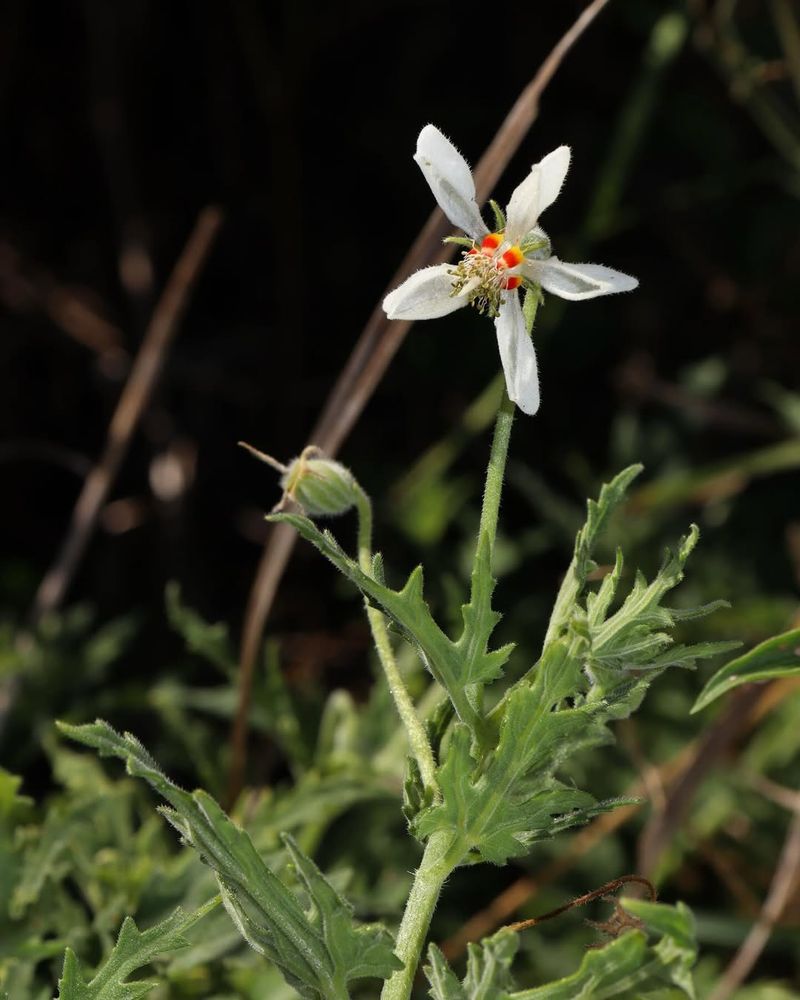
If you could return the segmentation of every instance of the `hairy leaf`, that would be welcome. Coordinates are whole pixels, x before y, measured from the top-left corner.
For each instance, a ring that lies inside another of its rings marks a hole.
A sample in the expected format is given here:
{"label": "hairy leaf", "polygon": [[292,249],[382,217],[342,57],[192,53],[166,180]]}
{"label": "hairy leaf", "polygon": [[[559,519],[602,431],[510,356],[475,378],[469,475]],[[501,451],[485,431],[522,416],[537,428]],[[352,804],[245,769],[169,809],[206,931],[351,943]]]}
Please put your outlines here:
{"label": "hairy leaf", "polygon": [[597,501],[591,500],[587,501],[587,519],[585,525],[577,534],[573,558],[568,569],[553,608],[544,643],[545,648],[561,634],[569,623],[574,606],[584,590],[589,573],[596,568],[592,555],[595,545],[611,514],[623,501],[629,485],[641,472],[643,467],[637,464],[624,469],[609,483],[603,485]]}
{"label": "hairy leaf", "polygon": [[460,718],[474,733],[483,734],[483,722],[471,697],[471,690],[498,678],[513,647],[507,646],[490,652],[487,648],[489,637],[499,617],[491,608],[491,597],[494,585],[490,567],[490,550],[488,536],[480,540],[473,569],[471,599],[463,608],[464,628],[457,642],[452,641],[435,622],[423,597],[423,572],[421,566],[413,570],[402,590],[392,590],[382,582],[378,562],[374,576],[367,575],[341,548],[329,531],[321,531],[307,518],[294,514],[278,514],[270,519],[288,522],[360,589],[369,600],[377,603],[418,650],[424,662],[437,681],[444,687]]}
{"label": "hairy leaf", "polygon": [[694,1000],[695,994],[691,971],[696,958],[693,921],[690,911],[680,902],[676,907],[625,899],[618,904],[629,914],[631,928],[601,948],[592,949],[586,953],[577,972],[563,979],[531,989],[516,992],[508,970],[517,949],[517,935],[504,929],[477,945],[470,945],[467,976],[460,984],[440,951],[433,945],[428,949],[429,964],[425,970],[430,983],[432,1000],[612,1000],[641,1000],[645,997],[662,998],[682,996]]}
{"label": "hairy leaf", "polygon": [[[617,611],[609,615],[621,579],[623,560],[619,552],[614,567],[595,592],[587,594],[584,608],[578,600],[590,567],[590,551],[599,530],[636,470],[624,473],[602,491],[600,502],[590,507],[589,520],[578,536],[572,574],[571,597],[572,604],[560,609],[561,635],[547,643],[540,662],[509,690],[488,717],[496,738],[476,746],[468,730],[456,724],[437,776],[443,799],[420,810],[411,823],[414,834],[423,839],[438,831],[448,831],[470,857],[499,864],[526,851],[534,843],[622,804],[619,800],[597,803],[588,793],[559,782],[558,771],[573,754],[611,741],[608,723],[627,717],[639,706],[652,680],[670,664],[687,665],[731,647],[727,643],[672,647],[673,612],[662,604],[665,595],[683,579],[684,564],[699,538],[694,526],[673,552],[667,551],[661,568],[650,583],[639,573]],[[716,603],[684,614],[697,614],[715,609]]]}
{"label": "hairy leaf", "polygon": [[430,945],[428,953],[429,964],[424,971],[431,985],[430,993],[433,1000],[509,1000],[510,992],[513,987],[510,971],[511,964],[518,948],[518,935],[506,930],[502,930],[493,936],[483,940],[480,944],[470,943],[468,949],[467,972],[463,983],[459,983],[440,950],[434,944]]}
{"label": "hairy leaf", "polygon": [[159,984],[154,980],[128,981],[131,974],[154,960],[157,956],[184,948],[189,944],[182,934],[216,904],[217,899],[189,916],[179,908],[169,918],[141,933],[132,918],[125,918],[115,946],[106,961],[89,981],[85,978],[78,959],[71,949],[66,950],[62,975],[59,984],[58,1000],[137,1000]]}
{"label": "hairy leaf", "polygon": [[485,764],[472,759],[470,734],[464,725],[455,725],[444,763],[437,774],[443,801],[421,811],[412,825],[417,836],[426,837],[441,829],[453,832],[467,851],[476,852],[480,859],[498,864],[526,852],[530,845],[624,803],[620,800],[598,803],[587,793],[564,785],[556,779],[556,772],[567,757],[579,749],[609,741],[604,725],[614,705],[606,700],[569,707],[559,707],[580,685],[580,664],[570,654],[565,640],[550,645],[536,670],[532,684],[518,684],[506,700],[497,747]]}
{"label": "hairy leaf", "polygon": [[726,692],[744,684],[764,681],[798,674],[800,670],[800,629],[795,629],[766,640],[747,653],[731,661],[721,668],[708,682],[698,697],[692,709],[692,713],[702,710]]}
{"label": "hairy leaf", "polygon": [[[243,937],[255,950],[271,959],[300,994],[310,1000],[346,1000],[348,981],[366,976],[386,978],[400,965],[393,953],[391,937],[383,927],[356,924],[343,900],[336,894],[310,859],[305,857],[288,836],[284,841],[312,903],[307,914],[294,894],[265,864],[246,832],[235,826],[213,799],[201,790],[189,794],[168,780],[136,737],[116,733],[107,723],[99,721],[92,725],[72,726],[60,723],[59,728],[67,735],[98,750],[101,755],[113,755],[125,760],[128,773],[146,779],[173,807],[162,811],[168,820],[216,873],[224,904]],[[359,963],[352,963],[355,954],[360,956]]]}
{"label": "hairy leaf", "polygon": [[166,606],[169,623],[184,639],[188,650],[197,654],[216,666],[228,679],[236,674],[236,657],[230,642],[227,625],[220,623],[209,624],[195,612],[182,603],[179,585],[173,580],[167,585],[165,593]]}

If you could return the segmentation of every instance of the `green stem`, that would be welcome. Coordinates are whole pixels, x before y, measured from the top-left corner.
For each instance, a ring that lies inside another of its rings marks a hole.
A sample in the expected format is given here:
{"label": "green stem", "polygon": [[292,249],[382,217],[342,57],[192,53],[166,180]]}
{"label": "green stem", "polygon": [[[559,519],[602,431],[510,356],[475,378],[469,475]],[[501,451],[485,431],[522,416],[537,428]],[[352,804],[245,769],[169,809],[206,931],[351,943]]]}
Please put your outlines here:
{"label": "green stem", "polygon": [[479,543],[484,534],[488,534],[491,546],[493,550],[497,527],[499,510],[511,431],[516,407],[509,397],[505,390],[496,419],[489,463],[487,470],[479,530]]}
{"label": "green stem", "polygon": [[[366,611],[377,653],[398,712],[407,732],[410,749],[417,762],[424,786],[437,795],[436,765],[428,738],[422,723],[419,718],[398,667],[383,614],[377,609],[368,604]],[[358,486],[357,493],[358,530],[358,561],[362,572],[372,575],[372,504],[366,493]]]}
{"label": "green stem", "polygon": [[[396,763],[403,755],[407,737],[403,726],[398,726],[389,736],[383,747],[374,758],[374,764],[377,770],[396,770]],[[419,700],[416,706],[416,714],[423,722],[430,717],[438,706],[447,696],[443,688],[438,683],[432,682],[428,687]]]}
{"label": "green stem", "polygon": [[443,884],[462,858],[456,850],[451,832],[440,831],[432,835],[426,846],[420,866],[417,870],[396,941],[395,952],[404,964],[404,968],[396,972],[384,984],[380,1000],[409,1000],[433,913]]}
{"label": "green stem", "polygon": [[[478,537],[479,546],[484,533],[488,534],[491,551],[494,548],[502,490],[510,438],[516,407],[504,390],[496,420],[489,463],[487,471]],[[532,335],[533,328],[540,299],[540,289],[530,288],[525,291],[523,310],[528,336]]]}

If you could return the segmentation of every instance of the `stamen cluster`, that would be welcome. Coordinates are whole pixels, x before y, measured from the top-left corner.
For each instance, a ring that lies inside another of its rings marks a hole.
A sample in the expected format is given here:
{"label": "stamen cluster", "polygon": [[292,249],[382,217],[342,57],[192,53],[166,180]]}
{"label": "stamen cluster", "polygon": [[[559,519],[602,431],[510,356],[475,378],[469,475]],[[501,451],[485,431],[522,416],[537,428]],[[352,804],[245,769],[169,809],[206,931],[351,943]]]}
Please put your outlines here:
{"label": "stamen cluster", "polygon": [[520,248],[505,241],[503,233],[491,233],[484,238],[479,246],[475,243],[467,250],[463,252],[461,261],[449,273],[454,277],[452,296],[466,294],[468,303],[482,313],[494,317],[498,315],[504,291],[518,287],[522,280],[520,276],[509,272],[523,261],[524,256]]}

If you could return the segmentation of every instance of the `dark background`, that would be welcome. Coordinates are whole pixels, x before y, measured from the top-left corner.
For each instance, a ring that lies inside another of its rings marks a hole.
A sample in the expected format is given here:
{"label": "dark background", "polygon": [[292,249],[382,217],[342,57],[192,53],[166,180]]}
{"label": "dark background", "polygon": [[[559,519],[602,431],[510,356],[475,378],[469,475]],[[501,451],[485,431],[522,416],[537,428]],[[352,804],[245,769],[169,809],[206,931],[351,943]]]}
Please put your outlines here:
{"label": "dark background", "polygon": [[[102,449],[110,415],[158,297],[202,207],[219,204],[227,217],[68,600],[92,605],[98,624],[133,611],[139,630],[110,680],[123,687],[155,683],[180,647],[164,623],[163,587],[175,578],[189,604],[238,633],[265,531],[261,516],[280,496],[273,474],[235,446],[242,438],[284,460],[298,453],[372,308],[433,204],[412,157],[418,129],[433,121],[476,163],[519,92],[583,5],[569,0],[510,5],[432,0],[319,3],[104,2],[41,4],[7,0],[0,15],[0,100],[3,182],[0,191],[0,597],[13,636],[63,538],[80,481]],[[500,591],[508,632],[535,649],[588,492],[628,461],[643,460],[650,491],[637,494],[619,534],[649,570],[663,544],[697,519],[705,532],[690,597],[734,601],[712,636],[755,642],[790,626],[800,583],[800,411],[797,307],[800,270],[800,90],[768,3],[665,3],[613,0],[562,65],[543,99],[541,114],[495,192],[502,204],[529,165],[562,142],[573,146],[573,166],[563,193],[544,221],[559,257],[603,262],[640,278],[636,293],[570,305],[549,298],[536,329],[544,403],[537,417],[517,420],[503,526],[506,543]],[[454,434],[453,428],[499,367],[492,328],[484,318],[461,314],[414,327],[341,454],[376,502],[378,544],[397,574],[424,558],[434,600],[445,602],[474,528],[489,433],[483,426]],[[366,692],[368,639],[358,601],[310,551],[300,547],[284,582],[269,626],[293,683]],[[5,730],[7,764],[27,768],[33,788],[48,781],[28,718]],[[455,442],[453,464],[428,482],[414,508],[402,476],[434,442]],[[140,698],[113,703],[114,724],[158,730]],[[38,723],[63,713],[81,717],[80,700],[55,684]],[[255,742],[250,779],[282,772]],[[701,867],[679,889],[689,896],[715,878]],[[681,678],[681,718],[703,678]],[[191,777],[191,764],[166,745],[167,761]],[[655,704],[655,724],[669,725],[676,708]],[[438,510],[423,530],[414,517]],[[337,528],[344,541],[354,527],[345,519]]]}
{"label": "dark background", "polygon": [[[410,158],[419,126],[433,120],[475,162],[511,103],[581,5],[537,3],[503,10],[472,3],[97,3],[37,5],[11,1],[3,15],[0,90],[5,155],[0,222],[3,242],[0,424],[4,441],[3,594],[21,610],[63,536],[80,469],[97,456],[120,383],[160,290],[203,204],[220,204],[228,218],[169,359],[162,384],[113,494],[136,505],[99,532],[73,593],[100,602],[104,614],[157,602],[165,578],[183,577],[191,599],[221,618],[238,618],[257,558],[258,512],[276,498],[270,475],[234,448],[241,437],[286,460],[300,449],[370,310],[432,205],[428,190]],[[567,59],[543,100],[542,114],[496,193],[503,202],[527,164],[564,141],[575,150],[568,186],[544,221],[562,258],[601,260],[641,278],[637,294],[566,307],[553,301],[539,338],[544,402],[537,420],[520,423],[517,452],[550,483],[563,475],[564,455],[577,452],[600,474],[610,467],[613,420],[624,408],[667,427],[694,464],[745,449],[770,437],[762,390],[766,379],[796,385],[798,349],[793,312],[800,254],[795,175],[697,43],[697,20],[674,62],[642,84],[648,34],[667,4],[613,2]],[[496,362],[491,329],[477,318],[461,316],[415,328],[342,455],[376,494],[440,435],[485,383]],[[23,294],[13,280],[20,275],[54,282],[92,304],[118,330],[120,352],[80,344],[50,319],[42,289]],[[620,186],[619,209],[590,248],[583,245],[598,180],[625,108],[649,87]],[[735,423],[697,419],[679,401],[659,398],[689,364],[714,357],[723,365],[722,404],[740,415]],[[148,488],[148,469],[155,455],[177,447],[194,470],[178,505],[160,503]],[[781,51],[763,4],[748,3],[738,15],[760,57],[777,60]],[[761,85],[791,102],[788,81]],[[474,454],[478,476],[484,440]]]}

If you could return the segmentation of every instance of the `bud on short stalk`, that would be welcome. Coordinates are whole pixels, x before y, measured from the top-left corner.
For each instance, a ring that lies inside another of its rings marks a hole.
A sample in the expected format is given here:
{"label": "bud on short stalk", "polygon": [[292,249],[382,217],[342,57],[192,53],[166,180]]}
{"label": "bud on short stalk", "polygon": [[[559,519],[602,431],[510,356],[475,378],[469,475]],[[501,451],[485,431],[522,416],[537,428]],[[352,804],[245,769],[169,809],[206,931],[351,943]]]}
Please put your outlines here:
{"label": "bud on short stalk", "polygon": [[342,515],[355,506],[358,500],[360,489],[351,472],[340,463],[325,457],[323,452],[315,446],[306,447],[301,454],[286,465],[244,443],[239,443],[253,455],[281,473],[280,484],[284,494],[274,510],[279,511],[285,508],[290,501],[298,504],[309,517],[324,517]]}

